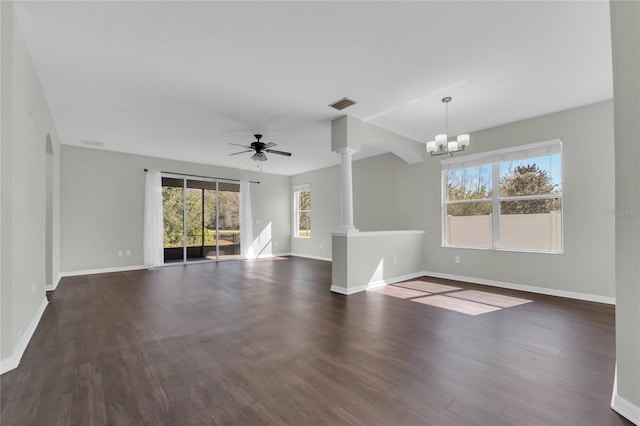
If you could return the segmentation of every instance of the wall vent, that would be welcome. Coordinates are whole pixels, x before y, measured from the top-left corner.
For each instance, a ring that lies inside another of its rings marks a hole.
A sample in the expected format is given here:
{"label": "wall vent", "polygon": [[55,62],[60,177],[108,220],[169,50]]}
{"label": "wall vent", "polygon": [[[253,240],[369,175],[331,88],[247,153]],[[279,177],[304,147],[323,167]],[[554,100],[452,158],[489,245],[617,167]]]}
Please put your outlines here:
{"label": "wall vent", "polygon": [[94,147],[103,147],[105,143],[98,141],[84,139],[81,139],[81,145],[89,146]]}
{"label": "wall vent", "polygon": [[346,97],[345,97],[341,99],[329,105],[329,106],[338,110],[342,110],[353,105],[357,103],[357,102],[350,99]]}

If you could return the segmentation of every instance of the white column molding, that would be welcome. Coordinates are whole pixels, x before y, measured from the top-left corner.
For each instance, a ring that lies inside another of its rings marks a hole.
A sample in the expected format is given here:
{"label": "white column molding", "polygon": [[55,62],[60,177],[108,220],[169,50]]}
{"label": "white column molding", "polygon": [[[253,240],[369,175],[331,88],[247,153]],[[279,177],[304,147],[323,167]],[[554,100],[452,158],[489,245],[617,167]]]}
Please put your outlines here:
{"label": "white column molding", "polygon": [[343,232],[356,232],[359,230],[354,227],[353,220],[353,199],[352,176],[352,156],[358,150],[346,147],[334,151],[341,155],[341,225],[339,230]]}

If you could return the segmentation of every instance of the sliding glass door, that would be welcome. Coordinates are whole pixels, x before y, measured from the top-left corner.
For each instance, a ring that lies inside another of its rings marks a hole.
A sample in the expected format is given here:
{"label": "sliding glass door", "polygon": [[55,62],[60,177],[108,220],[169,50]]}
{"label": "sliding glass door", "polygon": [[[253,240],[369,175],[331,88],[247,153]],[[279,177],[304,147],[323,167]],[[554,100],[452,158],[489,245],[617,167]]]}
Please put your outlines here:
{"label": "sliding glass door", "polygon": [[165,263],[182,262],[184,259],[185,236],[184,215],[184,184],[183,179],[162,178],[163,200],[164,245],[164,255]]}
{"label": "sliding glass door", "polygon": [[228,259],[240,258],[239,197],[239,184],[211,180],[199,180],[169,177],[163,177],[164,250],[165,263]]}

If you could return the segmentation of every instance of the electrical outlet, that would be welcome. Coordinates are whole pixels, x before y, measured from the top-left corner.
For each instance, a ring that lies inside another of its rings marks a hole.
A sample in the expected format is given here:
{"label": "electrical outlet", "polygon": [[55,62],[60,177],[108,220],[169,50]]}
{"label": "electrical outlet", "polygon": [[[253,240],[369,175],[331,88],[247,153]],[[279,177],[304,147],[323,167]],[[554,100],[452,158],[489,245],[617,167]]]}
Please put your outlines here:
{"label": "electrical outlet", "polygon": [[118,256],[121,257],[123,256],[123,251],[121,250],[118,251]]}
{"label": "electrical outlet", "polygon": [[460,262],[460,256],[455,256],[455,260],[454,258],[456,264],[459,264]]}
{"label": "electrical outlet", "polygon": [[126,250],[126,256],[131,256],[131,250]]}
{"label": "electrical outlet", "polygon": [[319,246],[321,250],[322,248],[323,250],[323,245],[321,242]]}
{"label": "electrical outlet", "polygon": [[35,282],[32,282],[32,294],[35,294]]}
{"label": "electrical outlet", "polygon": [[397,257],[394,257],[393,261],[394,265],[397,265]]}

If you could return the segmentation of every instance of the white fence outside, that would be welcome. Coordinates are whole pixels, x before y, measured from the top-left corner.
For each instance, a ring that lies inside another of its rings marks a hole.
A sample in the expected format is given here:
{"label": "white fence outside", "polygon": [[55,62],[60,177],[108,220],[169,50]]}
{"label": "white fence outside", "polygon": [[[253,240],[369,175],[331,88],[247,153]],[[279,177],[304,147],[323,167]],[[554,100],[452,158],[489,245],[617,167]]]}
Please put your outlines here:
{"label": "white fence outside", "polygon": [[[560,210],[544,214],[516,214],[500,216],[500,248],[513,249],[558,252],[562,251],[562,216]],[[446,220],[447,234],[447,245],[458,246],[488,248],[492,247],[492,216],[487,214],[482,216],[447,216]]]}

